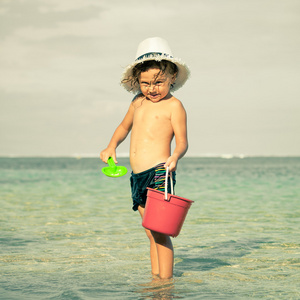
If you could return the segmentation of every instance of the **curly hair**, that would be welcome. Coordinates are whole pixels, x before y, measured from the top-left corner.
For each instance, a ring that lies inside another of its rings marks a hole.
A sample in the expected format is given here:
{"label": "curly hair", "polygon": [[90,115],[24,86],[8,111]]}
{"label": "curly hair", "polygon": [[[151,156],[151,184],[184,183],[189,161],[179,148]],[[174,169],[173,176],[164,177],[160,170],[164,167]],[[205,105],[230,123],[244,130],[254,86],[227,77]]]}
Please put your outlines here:
{"label": "curly hair", "polygon": [[[155,68],[160,70],[161,71],[157,74],[155,79],[159,76],[164,74],[168,72],[172,75],[176,75],[178,72],[178,67],[173,63],[167,60],[162,60],[158,61],[154,60],[148,60],[150,61],[145,61],[138,64],[132,69],[132,75],[131,75],[127,78],[124,79],[120,82],[124,83],[128,83],[129,82],[132,88],[138,84],[139,77],[142,72],[146,72],[150,69]],[[173,88],[173,84],[172,83],[171,88],[172,89]]]}

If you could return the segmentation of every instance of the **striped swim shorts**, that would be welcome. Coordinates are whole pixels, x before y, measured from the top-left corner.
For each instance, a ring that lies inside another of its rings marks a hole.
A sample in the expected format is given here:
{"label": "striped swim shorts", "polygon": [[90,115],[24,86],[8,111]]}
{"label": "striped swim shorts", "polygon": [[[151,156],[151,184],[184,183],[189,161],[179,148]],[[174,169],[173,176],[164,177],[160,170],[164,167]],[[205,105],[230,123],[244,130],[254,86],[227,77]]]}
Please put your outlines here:
{"label": "striped swim shorts", "polygon": [[[140,173],[131,173],[130,181],[131,185],[131,191],[132,195],[133,205],[132,209],[135,211],[137,210],[139,205],[144,207],[146,202],[147,196],[147,187],[162,191],[166,190],[165,189],[165,177],[166,171],[164,167],[164,163],[161,163],[156,166]],[[173,186],[175,186],[176,180],[176,173],[172,171]],[[168,193],[171,193],[169,173],[168,180]]]}

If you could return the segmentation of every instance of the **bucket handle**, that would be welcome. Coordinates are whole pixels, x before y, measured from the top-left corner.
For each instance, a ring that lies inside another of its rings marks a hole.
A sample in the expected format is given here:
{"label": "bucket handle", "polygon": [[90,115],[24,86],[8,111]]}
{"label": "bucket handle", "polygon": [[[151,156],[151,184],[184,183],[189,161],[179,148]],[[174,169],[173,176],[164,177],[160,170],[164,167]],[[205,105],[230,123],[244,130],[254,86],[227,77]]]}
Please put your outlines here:
{"label": "bucket handle", "polygon": [[[168,166],[166,170],[165,181],[165,200],[168,201],[168,178],[169,168]],[[172,171],[171,173],[170,171],[170,175],[171,189],[171,194],[174,194],[173,185]]]}

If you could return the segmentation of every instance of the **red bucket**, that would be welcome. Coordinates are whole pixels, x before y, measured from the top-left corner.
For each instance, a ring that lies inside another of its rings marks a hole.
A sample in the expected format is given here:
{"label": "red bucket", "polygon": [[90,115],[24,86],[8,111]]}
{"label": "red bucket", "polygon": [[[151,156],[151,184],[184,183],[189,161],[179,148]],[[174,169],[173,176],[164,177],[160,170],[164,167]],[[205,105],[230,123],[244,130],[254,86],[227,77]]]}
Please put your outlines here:
{"label": "red bucket", "polygon": [[[187,214],[189,209],[191,205],[194,201],[174,195],[173,194],[173,187],[172,176],[170,176],[171,180],[171,194],[167,193],[167,180],[165,180],[165,192],[159,191],[154,189],[148,188],[147,194],[147,198],[142,224],[142,226],[150,230],[165,234],[174,237],[178,236],[182,227]],[[166,174],[166,179],[168,175],[168,168]]]}

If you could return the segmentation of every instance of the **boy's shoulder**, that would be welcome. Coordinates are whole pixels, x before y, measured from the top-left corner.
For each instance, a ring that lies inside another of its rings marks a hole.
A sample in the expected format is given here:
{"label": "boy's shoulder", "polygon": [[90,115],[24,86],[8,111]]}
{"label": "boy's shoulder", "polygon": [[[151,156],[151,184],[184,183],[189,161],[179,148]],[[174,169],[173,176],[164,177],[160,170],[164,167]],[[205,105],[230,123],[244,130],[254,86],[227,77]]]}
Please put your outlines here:
{"label": "boy's shoulder", "polygon": [[177,98],[173,96],[172,96],[170,103],[170,104],[174,106],[174,107],[183,106],[181,101]]}
{"label": "boy's shoulder", "polygon": [[171,99],[170,99],[172,103],[178,104],[182,102],[177,98],[172,95]]}
{"label": "boy's shoulder", "polygon": [[139,94],[138,94],[132,99],[132,103],[137,101],[140,100],[144,99],[146,97],[141,93]]}

